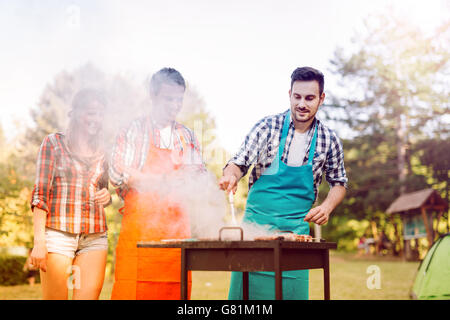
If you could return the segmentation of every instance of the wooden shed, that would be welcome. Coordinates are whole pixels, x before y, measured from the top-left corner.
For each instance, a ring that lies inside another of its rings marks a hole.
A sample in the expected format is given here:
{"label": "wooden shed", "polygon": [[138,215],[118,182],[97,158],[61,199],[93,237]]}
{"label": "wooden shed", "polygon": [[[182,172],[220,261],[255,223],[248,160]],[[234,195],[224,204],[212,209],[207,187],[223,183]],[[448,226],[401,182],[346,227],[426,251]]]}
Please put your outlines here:
{"label": "wooden shed", "polygon": [[410,193],[403,194],[392,203],[387,210],[387,214],[392,215],[397,214],[401,215],[403,226],[403,239],[405,243],[404,250],[406,257],[408,258],[410,249],[409,244],[410,240],[426,237],[430,248],[438,234],[437,229],[438,224],[436,222],[436,228],[434,221],[439,221],[448,209],[448,202],[440,197],[440,195],[433,189],[430,188]]}

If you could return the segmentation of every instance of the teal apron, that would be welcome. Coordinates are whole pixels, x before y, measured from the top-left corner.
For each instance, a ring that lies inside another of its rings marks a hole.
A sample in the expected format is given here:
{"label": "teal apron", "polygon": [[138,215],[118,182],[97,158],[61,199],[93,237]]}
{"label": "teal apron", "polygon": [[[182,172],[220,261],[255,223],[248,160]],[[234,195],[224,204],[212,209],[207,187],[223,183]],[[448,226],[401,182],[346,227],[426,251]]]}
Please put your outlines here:
{"label": "teal apron", "polygon": [[[303,220],[311,208],[315,199],[312,163],[316,146],[317,130],[316,126],[310,148],[307,165],[297,167],[292,167],[285,164],[281,159],[286,140],[290,122],[290,112],[287,113],[283,126],[281,138],[277,156],[271,165],[252,186],[249,193],[243,223],[255,223],[267,227],[272,230],[291,231],[297,234],[309,234],[309,224]],[[309,270],[282,271],[282,278],[283,299],[298,300],[307,300],[309,295]],[[274,272],[249,272],[249,299],[256,300],[264,300],[275,299],[275,279]],[[242,299],[242,272],[232,272],[228,299],[233,300]]]}

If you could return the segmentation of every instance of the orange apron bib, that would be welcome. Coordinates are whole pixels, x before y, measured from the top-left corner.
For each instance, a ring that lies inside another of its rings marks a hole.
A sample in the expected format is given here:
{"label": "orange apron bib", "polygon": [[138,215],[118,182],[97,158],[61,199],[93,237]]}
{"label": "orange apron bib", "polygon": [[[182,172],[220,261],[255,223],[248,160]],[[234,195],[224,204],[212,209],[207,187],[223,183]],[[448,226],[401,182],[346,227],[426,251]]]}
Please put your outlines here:
{"label": "orange apron bib", "polygon": [[[163,196],[155,192],[139,192],[131,188],[124,199],[123,216],[116,252],[115,279],[111,299],[144,300],[180,300],[181,249],[153,248],[137,248],[137,241],[158,241],[162,239],[179,239],[190,238],[190,227],[188,215],[170,194]],[[151,144],[143,172],[155,174],[167,174],[179,169],[180,165],[173,163],[172,152],[178,152],[157,148]],[[188,275],[188,299],[190,298],[191,288],[191,271]]]}

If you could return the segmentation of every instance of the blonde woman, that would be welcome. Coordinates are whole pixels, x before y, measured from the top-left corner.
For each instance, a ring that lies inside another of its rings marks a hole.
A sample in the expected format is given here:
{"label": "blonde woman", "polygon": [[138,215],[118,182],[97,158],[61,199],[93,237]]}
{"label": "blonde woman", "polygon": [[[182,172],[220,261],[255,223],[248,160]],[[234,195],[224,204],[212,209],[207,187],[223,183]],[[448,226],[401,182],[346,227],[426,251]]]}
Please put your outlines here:
{"label": "blonde woman", "polygon": [[109,204],[111,199],[108,189],[107,163],[102,145],[102,121],[107,103],[98,91],[91,89],[84,89],[75,94],[69,114],[70,122],[66,133],[53,133],[45,137],[40,149],[37,161],[37,173],[31,201],[34,225],[34,247],[31,254],[31,265],[40,269],[43,294],[43,299],[67,299],[69,286],[73,288],[73,299],[98,299],[103,285],[108,245],[106,221],[104,207]]}

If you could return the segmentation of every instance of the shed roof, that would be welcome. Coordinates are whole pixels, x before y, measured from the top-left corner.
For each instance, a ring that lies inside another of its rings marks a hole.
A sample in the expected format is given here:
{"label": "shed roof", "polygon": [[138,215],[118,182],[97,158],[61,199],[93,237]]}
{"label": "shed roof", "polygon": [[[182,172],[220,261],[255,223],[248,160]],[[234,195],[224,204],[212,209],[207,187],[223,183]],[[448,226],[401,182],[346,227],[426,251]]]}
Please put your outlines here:
{"label": "shed roof", "polygon": [[435,206],[436,205],[442,206],[448,208],[447,202],[439,196],[439,194],[433,189],[429,188],[426,189],[402,195],[395,200],[389,207],[386,212],[389,214],[403,212],[410,210],[419,208],[426,204],[427,200],[428,200],[433,196]]}

